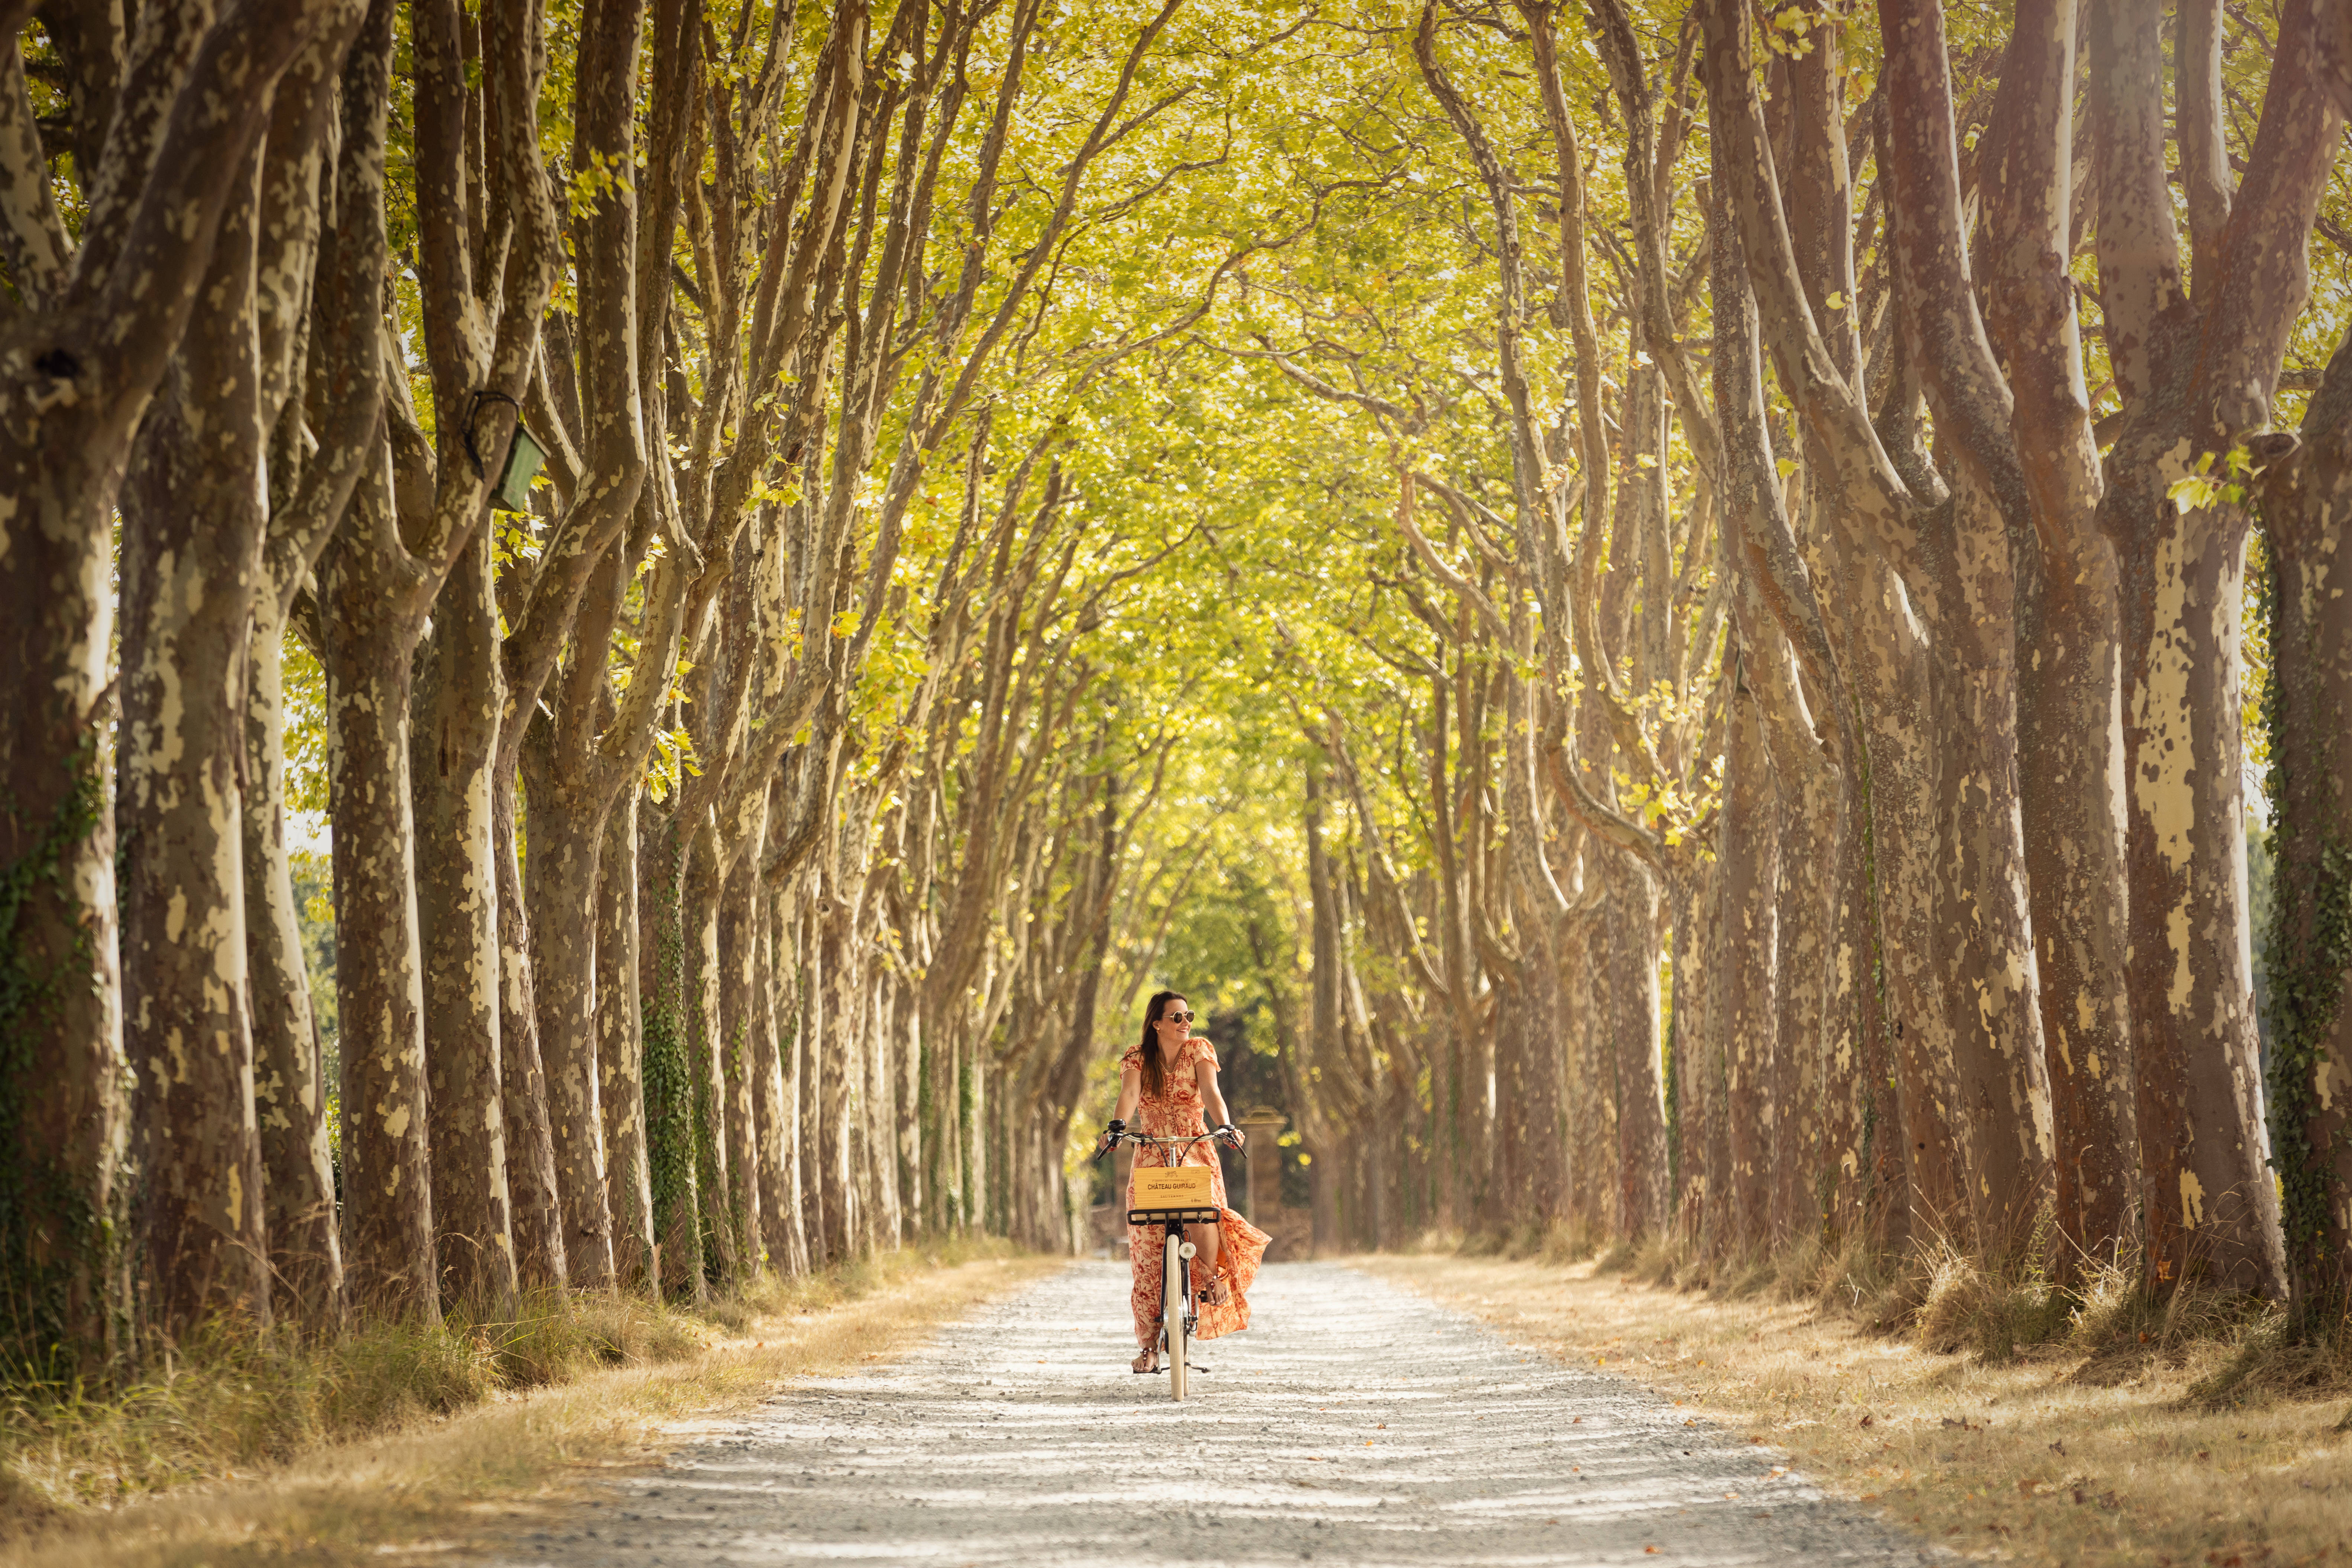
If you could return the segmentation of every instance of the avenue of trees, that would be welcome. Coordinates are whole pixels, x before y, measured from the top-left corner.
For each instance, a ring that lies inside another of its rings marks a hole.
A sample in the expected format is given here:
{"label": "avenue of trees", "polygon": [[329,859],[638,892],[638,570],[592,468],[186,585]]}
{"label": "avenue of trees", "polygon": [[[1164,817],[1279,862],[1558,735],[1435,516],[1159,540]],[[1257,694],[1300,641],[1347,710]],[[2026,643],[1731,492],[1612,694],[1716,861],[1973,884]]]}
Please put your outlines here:
{"label": "avenue of trees", "polygon": [[[1892,1254],[1947,1243],[1997,1272],[2124,1267],[2156,1294],[2195,1284],[2340,1312],[2352,1284],[2352,603],[2331,576],[2352,505],[2352,0],[2041,0],[1949,16],[1936,0],[1366,0],[1346,5],[872,0],[0,0],[0,1317],[18,1365],[131,1352],[225,1314],[327,1331],[357,1317],[509,1316],[529,1292],[625,1288],[684,1299],[958,1230],[1073,1243],[1072,1152],[1149,982],[1264,1016],[1326,1246],[1573,1227],[1736,1258],[1800,1243]],[[321,1039],[294,876],[309,798],[331,845],[334,1028]],[[2263,930],[2248,899],[2249,812],[2273,868]]]}

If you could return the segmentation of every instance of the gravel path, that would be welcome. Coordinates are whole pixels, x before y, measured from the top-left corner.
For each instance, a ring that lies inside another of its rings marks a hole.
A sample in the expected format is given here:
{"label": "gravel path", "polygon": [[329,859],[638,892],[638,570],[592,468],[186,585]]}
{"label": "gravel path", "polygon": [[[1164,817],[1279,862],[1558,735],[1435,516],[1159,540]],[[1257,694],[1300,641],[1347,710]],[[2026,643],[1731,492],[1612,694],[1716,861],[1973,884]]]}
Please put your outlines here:
{"label": "gravel path", "polygon": [[805,1382],[574,1514],[570,1524],[514,1543],[504,1563],[583,1568],[859,1563],[1046,1565],[1212,1560],[1221,1564],[1918,1563],[1948,1557],[1773,1468],[1785,1457],[1700,1425],[1627,1381],[1520,1351],[1473,1320],[1332,1263],[1269,1265],[1252,1291],[1253,1330],[1198,1347],[1192,1398],[1176,1405],[1162,1377],[1132,1376],[1125,1267],[1082,1263],[941,1333],[926,1350],[858,1375]]}

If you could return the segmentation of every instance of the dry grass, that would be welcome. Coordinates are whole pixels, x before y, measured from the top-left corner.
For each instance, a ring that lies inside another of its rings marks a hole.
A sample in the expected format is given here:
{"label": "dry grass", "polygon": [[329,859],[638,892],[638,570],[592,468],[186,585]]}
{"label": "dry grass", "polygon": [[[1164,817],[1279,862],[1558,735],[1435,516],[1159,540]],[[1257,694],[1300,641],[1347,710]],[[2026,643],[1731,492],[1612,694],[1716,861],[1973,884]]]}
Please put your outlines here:
{"label": "dry grass", "polygon": [[2275,1318],[2209,1297],[2183,1294],[2169,1307],[2150,1307],[2117,1275],[2098,1278],[2076,1308],[2029,1286],[1990,1283],[1946,1257],[1902,1279],[1874,1278],[1834,1257],[1783,1258],[1717,1273],[1707,1289],[1690,1289],[1696,1269],[1670,1248],[1654,1246],[1610,1258],[1625,1271],[1523,1259],[1395,1255],[1359,1260],[1370,1272],[1473,1312],[1535,1348],[1620,1372],[1757,1442],[1788,1449],[1826,1489],[1862,1500],[1890,1520],[1969,1553],[2028,1563],[2235,1566],[2352,1561],[2352,1333],[2316,1348],[2289,1342]]}
{"label": "dry grass", "polygon": [[[437,1413],[414,1394],[376,1412],[377,1429],[361,1440],[317,1443],[291,1455],[135,1498],[122,1492],[77,1502],[66,1475],[92,1470],[94,1454],[174,1445],[156,1436],[185,1426],[191,1405],[235,1404],[233,1388],[185,1398],[175,1415],[147,1405],[59,1421],[46,1452],[24,1432],[5,1460],[18,1495],[0,1517],[0,1568],[57,1568],[99,1561],[129,1568],[191,1568],[234,1563],[328,1564],[439,1560],[470,1542],[529,1528],[533,1517],[570,1501],[602,1471],[646,1464],[703,1417],[749,1406],[800,1376],[828,1374],[903,1351],[938,1325],[1063,1263],[975,1248],[954,1257],[903,1253],[803,1282],[771,1282],[693,1321],[642,1304],[580,1300],[572,1316],[634,1335],[626,1359],[565,1344],[558,1332],[534,1336],[534,1364],[502,1367],[509,1386],[451,1394],[450,1408]],[[499,1350],[489,1345],[457,1378],[481,1377]],[[228,1385],[217,1363],[179,1382]],[[201,1444],[182,1442],[174,1462],[184,1467]]]}

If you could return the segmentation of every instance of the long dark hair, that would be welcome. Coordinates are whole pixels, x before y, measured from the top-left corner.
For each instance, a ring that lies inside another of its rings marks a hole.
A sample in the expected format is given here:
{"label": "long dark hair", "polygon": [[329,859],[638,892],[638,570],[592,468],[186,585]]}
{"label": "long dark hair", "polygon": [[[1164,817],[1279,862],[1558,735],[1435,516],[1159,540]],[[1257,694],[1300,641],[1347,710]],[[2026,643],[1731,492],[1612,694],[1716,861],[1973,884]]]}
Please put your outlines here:
{"label": "long dark hair", "polygon": [[1165,1085],[1166,1063],[1159,1043],[1155,1026],[1169,1002],[1184,999],[1182,992],[1162,991],[1152,994],[1147,1005],[1140,1047],[1142,1086],[1146,1097],[1156,1098],[1162,1094]]}

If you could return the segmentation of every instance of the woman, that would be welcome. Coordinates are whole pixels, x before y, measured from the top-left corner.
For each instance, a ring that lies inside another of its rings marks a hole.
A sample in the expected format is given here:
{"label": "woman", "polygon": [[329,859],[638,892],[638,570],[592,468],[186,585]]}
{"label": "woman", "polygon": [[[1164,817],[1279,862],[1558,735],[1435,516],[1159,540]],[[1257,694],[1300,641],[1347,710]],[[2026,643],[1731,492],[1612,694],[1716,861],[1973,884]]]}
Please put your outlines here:
{"label": "woman", "polygon": [[[1223,1172],[1207,1135],[1213,1124],[1237,1147],[1243,1142],[1218,1086],[1218,1061],[1208,1039],[1189,1035],[1193,1016],[1181,993],[1155,993],[1148,1005],[1140,1045],[1124,1057],[1118,1110],[1104,1137],[1127,1130],[1147,1137],[1203,1137],[1188,1150],[1146,1145],[1137,1147],[1134,1166],[1151,1167],[1181,1163],[1206,1167],[1211,1173],[1213,1200],[1223,1215],[1219,1224],[1186,1226],[1197,1252],[1191,1278],[1198,1296],[1196,1338],[1206,1340],[1248,1328],[1246,1296],[1270,1238],[1228,1207]],[[1129,1238],[1133,1281],[1131,1299],[1138,1342],[1144,1348],[1132,1365],[1138,1374],[1158,1371],[1161,1310],[1164,1229],[1130,1226]],[[1127,1206],[1135,1206],[1131,1174]]]}

